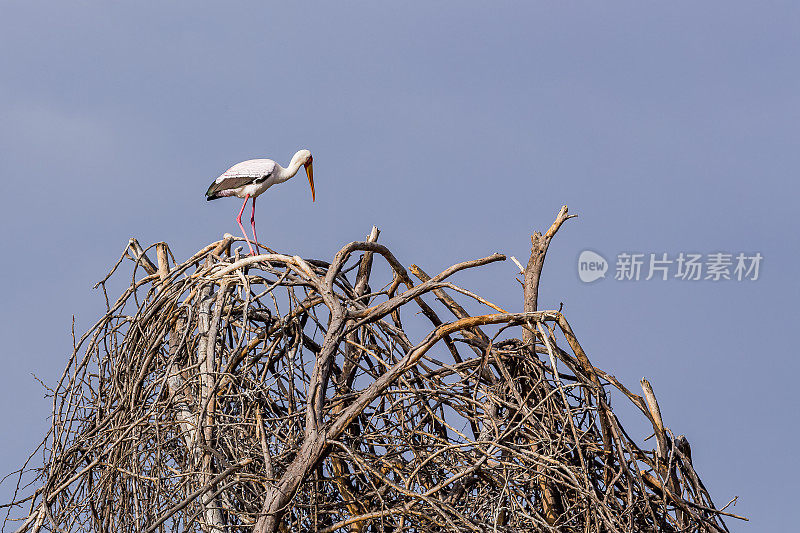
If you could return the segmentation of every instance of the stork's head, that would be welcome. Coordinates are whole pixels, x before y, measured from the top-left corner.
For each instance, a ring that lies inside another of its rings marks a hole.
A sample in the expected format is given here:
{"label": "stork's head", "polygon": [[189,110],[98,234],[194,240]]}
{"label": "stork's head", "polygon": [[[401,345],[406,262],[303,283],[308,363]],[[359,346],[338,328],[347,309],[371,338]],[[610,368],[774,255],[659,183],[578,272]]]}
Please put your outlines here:
{"label": "stork's head", "polygon": [[312,194],[312,202],[315,201],[315,194],[313,176],[313,165],[312,167],[313,158],[311,152],[308,150],[304,149],[297,152],[293,158],[298,160],[304,167],[308,178]]}

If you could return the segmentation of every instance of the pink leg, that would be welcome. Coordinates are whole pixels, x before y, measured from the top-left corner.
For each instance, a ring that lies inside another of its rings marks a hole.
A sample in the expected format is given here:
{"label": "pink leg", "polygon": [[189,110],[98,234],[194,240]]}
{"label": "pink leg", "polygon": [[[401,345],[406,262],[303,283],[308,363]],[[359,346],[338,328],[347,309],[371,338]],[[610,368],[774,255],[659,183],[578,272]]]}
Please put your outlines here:
{"label": "pink leg", "polygon": [[259,246],[257,236],[255,222],[256,197],[252,197],[252,202],[251,225],[254,237],[254,243],[256,247],[256,250],[259,250]]}
{"label": "pink leg", "polygon": [[238,224],[241,229],[249,248],[252,255],[256,255],[247,236],[243,226],[241,222],[241,217],[247,202],[249,198],[249,195],[246,195],[244,202],[240,211],[236,219]]}

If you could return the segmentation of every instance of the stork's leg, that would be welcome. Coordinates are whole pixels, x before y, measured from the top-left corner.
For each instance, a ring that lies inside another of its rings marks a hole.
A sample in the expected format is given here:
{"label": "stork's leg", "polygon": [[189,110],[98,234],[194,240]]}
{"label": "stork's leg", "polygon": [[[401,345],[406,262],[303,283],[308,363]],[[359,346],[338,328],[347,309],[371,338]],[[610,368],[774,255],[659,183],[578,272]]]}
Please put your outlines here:
{"label": "stork's leg", "polygon": [[256,247],[256,250],[260,251],[259,249],[259,245],[256,231],[255,218],[256,201],[256,197],[252,197],[252,202],[251,225],[254,237],[254,243]]}
{"label": "stork's leg", "polygon": [[241,222],[241,217],[247,202],[250,196],[246,195],[244,202],[236,219],[239,226],[244,236],[249,248],[252,255],[256,255],[247,236],[243,226]]}

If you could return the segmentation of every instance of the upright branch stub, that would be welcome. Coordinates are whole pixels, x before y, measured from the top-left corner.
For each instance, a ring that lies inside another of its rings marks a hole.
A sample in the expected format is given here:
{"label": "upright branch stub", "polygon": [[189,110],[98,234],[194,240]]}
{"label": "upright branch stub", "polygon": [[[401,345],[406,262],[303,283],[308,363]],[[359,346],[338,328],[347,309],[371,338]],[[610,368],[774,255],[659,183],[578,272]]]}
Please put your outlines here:
{"label": "upright branch stub", "polygon": [[[555,220],[543,236],[538,230],[531,237],[531,250],[529,260],[524,271],[524,312],[533,312],[537,310],[538,293],[540,278],[546,255],[550,242],[564,222],[578,215],[568,215],[568,208],[565,204],[560,210]],[[534,332],[526,329],[523,334],[523,341],[528,343],[533,340]]]}

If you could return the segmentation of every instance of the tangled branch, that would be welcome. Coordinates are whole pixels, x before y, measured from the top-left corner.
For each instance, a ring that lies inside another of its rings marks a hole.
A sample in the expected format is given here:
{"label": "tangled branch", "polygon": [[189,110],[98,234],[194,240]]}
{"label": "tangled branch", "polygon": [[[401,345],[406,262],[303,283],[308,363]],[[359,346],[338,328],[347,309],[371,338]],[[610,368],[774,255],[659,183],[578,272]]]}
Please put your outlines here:
{"label": "tangled branch", "polygon": [[[365,241],[347,244],[329,263],[273,252],[243,258],[231,250],[234,239],[228,235],[177,264],[163,242],[144,251],[134,239],[100,286],[108,299],[106,314],[76,342],[69,363],[53,394],[53,425],[44,442],[42,467],[20,470],[18,488],[3,525],[26,531],[206,532],[343,531],[356,532],[475,531],[727,531],[722,516],[735,516],[717,508],[694,469],[688,442],[665,428],[650,384],[643,380],[644,398],[632,393],[612,376],[593,366],[561,312],[536,310],[539,277],[549,242],[568,216],[565,206],[548,232],[533,235],[531,258],[524,273],[524,311],[510,313],[450,281],[454,274],[506,259],[499,254],[456,264],[431,277],[416,265],[406,269],[379,240],[376,228]],[[630,438],[609,404],[607,389],[615,389],[631,400],[654,429],[656,450],[647,450]],[[134,260],[132,282],[112,304],[106,291],[126,257]],[[456,299],[486,308],[485,314],[471,315]]]}

